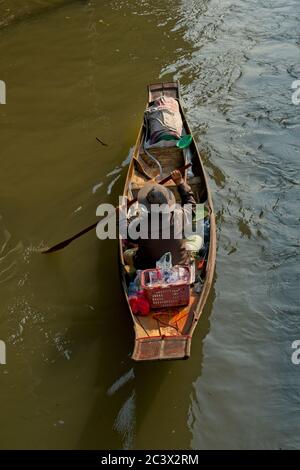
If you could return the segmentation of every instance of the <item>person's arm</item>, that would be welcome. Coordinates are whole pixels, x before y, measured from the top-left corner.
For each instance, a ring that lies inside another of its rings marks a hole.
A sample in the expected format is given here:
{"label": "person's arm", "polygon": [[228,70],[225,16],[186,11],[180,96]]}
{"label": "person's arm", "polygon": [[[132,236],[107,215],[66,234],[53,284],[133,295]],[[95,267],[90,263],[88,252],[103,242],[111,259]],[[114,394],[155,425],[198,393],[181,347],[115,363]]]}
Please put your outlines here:
{"label": "person's arm", "polygon": [[173,180],[177,187],[178,192],[181,198],[181,202],[182,206],[190,204],[193,206],[193,210],[195,210],[196,202],[193,192],[190,186],[183,180],[181,172],[178,170],[174,170],[171,174]]}
{"label": "person's arm", "polygon": [[[184,218],[185,228],[189,226],[192,231],[193,229],[193,219],[196,213],[196,201],[192,190],[190,186],[183,180],[181,172],[178,170],[176,170],[171,173],[172,179],[176,185],[179,194],[181,199],[182,211]],[[185,234],[186,236],[186,231]]]}

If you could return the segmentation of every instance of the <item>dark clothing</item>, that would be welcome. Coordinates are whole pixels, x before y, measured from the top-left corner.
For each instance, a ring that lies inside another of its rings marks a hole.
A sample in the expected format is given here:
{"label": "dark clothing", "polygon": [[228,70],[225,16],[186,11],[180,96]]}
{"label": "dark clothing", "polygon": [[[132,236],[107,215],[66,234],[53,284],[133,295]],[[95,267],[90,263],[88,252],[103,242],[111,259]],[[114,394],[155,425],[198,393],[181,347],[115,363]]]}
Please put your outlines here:
{"label": "dark clothing", "polygon": [[[175,265],[179,264],[183,265],[188,263],[188,255],[185,246],[185,242],[183,238],[177,239],[174,238],[174,214],[172,214],[170,220],[170,239],[162,239],[162,228],[159,229],[159,235],[158,239],[150,238],[150,228],[149,231],[149,239],[144,239],[140,238],[134,242],[138,244],[138,249],[135,257],[134,264],[137,269],[148,269],[156,267],[156,263],[165,253],[170,252],[172,256],[172,264]],[[181,198],[181,205],[192,205],[193,209],[195,208],[196,202],[192,191],[190,187],[187,183],[184,182],[177,186],[178,191]],[[181,208],[180,211],[183,215],[184,211]]]}

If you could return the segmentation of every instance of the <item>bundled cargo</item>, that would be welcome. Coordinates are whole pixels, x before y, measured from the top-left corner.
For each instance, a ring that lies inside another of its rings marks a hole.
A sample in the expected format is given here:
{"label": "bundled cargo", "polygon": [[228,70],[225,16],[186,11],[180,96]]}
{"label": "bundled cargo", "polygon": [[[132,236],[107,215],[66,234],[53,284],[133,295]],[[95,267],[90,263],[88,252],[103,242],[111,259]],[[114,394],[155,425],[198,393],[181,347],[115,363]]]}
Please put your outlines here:
{"label": "bundled cargo", "polygon": [[161,96],[151,103],[147,108],[145,112],[145,116],[146,126],[148,130],[148,141],[149,145],[153,145],[163,140],[173,140],[177,141],[181,137],[183,129],[183,125],[178,103],[176,99],[166,96]]}

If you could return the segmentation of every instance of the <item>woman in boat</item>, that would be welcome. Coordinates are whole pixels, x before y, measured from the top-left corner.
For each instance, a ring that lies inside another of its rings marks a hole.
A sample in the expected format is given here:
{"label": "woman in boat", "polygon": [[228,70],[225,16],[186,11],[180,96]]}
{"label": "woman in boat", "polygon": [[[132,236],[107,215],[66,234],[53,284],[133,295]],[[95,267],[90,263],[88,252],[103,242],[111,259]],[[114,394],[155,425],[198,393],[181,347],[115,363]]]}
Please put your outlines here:
{"label": "woman in boat", "polygon": [[[196,206],[196,202],[192,191],[190,187],[183,179],[180,171],[176,170],[171,173],[172,179],[176,186],[181,199],[181,209],[175,208],[175,198],[173,192],[167,188],[159,184],[152,181],[145,184],[143,188],[139,191],[137,199],[145,214],[128,220],[128,234],[134,232],[141,223],[141,217],[148,217],[148,222],[147,237],[141,237],[134,239],[129,236],[126,240],[136,244],[135,248],[127,249],[124,253],[124,262],[133,268],[142,270],[156,267],[156,262],[167,252],[171,253],[173,265],[184,265],[189,263],[188,247],[182,235],[182,225],[180,236],[175,226],[176,224],[176,216],[191,216],[191,210],[189,214],[184,213],[191,208],[193,213]],[[154,208],[161,207],[167,205],[170,215],[168,220],[169,230],[169,237],[164,239],[163,232],[164,228],[162,218],[159,219],[158,233],[153,236],[153,231],[151,232],[151,214]],[[179,215],[178,211],[182,212]],[[203,243],[201,238],[200,243]],[[188,207],[188,209],[182,206]]]}

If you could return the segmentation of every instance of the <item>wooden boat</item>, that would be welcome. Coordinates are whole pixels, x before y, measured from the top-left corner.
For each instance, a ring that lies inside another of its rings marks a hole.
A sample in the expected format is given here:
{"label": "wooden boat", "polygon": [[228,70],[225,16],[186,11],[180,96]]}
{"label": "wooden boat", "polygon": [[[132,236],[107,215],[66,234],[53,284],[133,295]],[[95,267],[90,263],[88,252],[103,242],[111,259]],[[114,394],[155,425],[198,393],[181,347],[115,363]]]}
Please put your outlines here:
{"label": "wooden boat", "polygon": [[[192,337],[206,302],[212,284],[215,266],[216,254],[216,230],[212,199],[200,154],[193,139],[188,152],[192,162],[192,171],[194,176],[189,178],[186,170],[185,179],[193,190],[197,203],[204,204],[207,209],[210,220],[210,235],[205,274],[202,273],[203,285],[199,294],[193,285],[190,286],[190,302],[188,306],[169,309],[152,310],[148,316],[137,316],[132,313],[128,297],[128,287],[129,281],[123,255],[124,245],[123,241],[119,238],[119,249],[121,276],[122,284],[134,326],[135,336],[134,348],[132,358],[137,361],[175,359],[187,359],[190,355]],[[144,123],[140,129],[126,179],[123,195],[130,200],[136,196],[139,190],[153,174],[155,166],[144,150],[143,142],[145,135],[145,128]],[[163,176],[167,176],[170,172],[186,163],[186,152],[180,149],[176,145],[172,147],[158,148],[151,148],[151,153],[160,162],[163,172]],[[148,86],[148,103],[152,102],[161,95],[170,96],[177,99],[186,134],[192,134],[180,103],[179,84],[171,82],[169,83],[153,84]],[[180,200],[175,184],[171,180],[167,185],[174,193],[176,199]]]}

